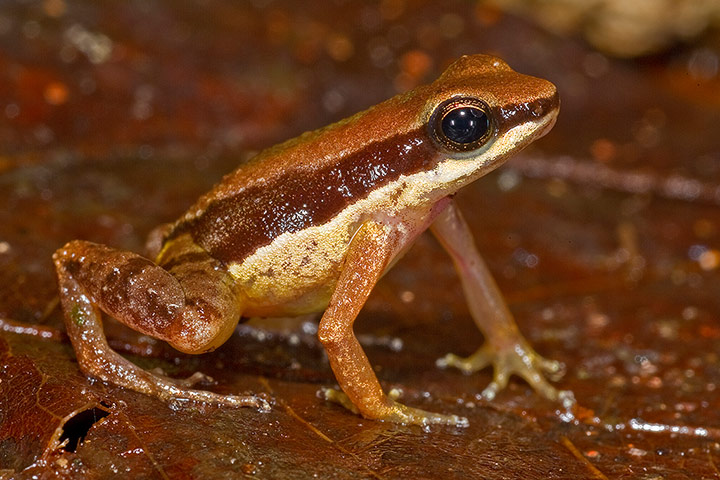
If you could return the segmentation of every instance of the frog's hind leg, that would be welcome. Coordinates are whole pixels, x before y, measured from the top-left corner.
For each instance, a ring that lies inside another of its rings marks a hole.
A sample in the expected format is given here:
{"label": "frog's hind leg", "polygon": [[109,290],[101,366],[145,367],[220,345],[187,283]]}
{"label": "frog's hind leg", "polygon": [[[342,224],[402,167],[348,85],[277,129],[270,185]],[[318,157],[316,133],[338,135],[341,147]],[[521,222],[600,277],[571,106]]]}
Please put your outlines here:
{"label": "frog's hind leg", "polygon": [[151,374],[122,357],[108,346],[101,323],[101,310],[140,332],[169,342],[176,348],[187,353],[200,353],[212,350],[223,343],[231,334],[240,316],[240,305],[232,289],[232,283],[223,269],[211,264],[213,260],[201,251],[190,252],[185,259],[166,269],[139,255],[84,241],[72,241],[54,254],[67,333],[75,349],[79,364],[84,373],[111,383],[159,398],[164,401],[191,401],[239,407],[269,408],[267,401],[256,395],[223,395],[185,388],[181,382]]}

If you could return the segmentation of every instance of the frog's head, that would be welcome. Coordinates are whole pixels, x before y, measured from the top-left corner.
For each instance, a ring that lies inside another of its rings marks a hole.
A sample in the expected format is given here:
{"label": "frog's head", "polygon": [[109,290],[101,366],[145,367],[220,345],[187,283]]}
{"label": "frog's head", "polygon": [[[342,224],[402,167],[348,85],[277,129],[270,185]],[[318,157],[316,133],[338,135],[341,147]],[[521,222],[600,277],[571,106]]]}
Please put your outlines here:
{"label": "frog's head", "polygon": [[520,74],[514,71],[500,59],[485,55],[463,56],[446,69],[442,76],[430,85],[423,115],[428,134],[439,152],[443,173],[461,180],[472,180],[499,166],[509,157],[549,131],[554,124],[559,110],[559,99],[555,85],[545,80]]}

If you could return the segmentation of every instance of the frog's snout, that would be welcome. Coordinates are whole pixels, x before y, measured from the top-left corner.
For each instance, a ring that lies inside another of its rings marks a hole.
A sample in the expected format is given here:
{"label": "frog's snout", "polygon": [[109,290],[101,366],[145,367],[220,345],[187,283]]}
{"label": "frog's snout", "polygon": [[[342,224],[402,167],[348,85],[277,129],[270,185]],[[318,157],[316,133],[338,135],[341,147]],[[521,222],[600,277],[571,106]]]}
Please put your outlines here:
{"label": "frog's snout", "polygon": [[541,97],[533,102],[529,110],[532,115],[537,118],[541,118],[548,115],[556,115],[555,111],[559,110],[560,103],[559,94],[553,85],[551,95]]}

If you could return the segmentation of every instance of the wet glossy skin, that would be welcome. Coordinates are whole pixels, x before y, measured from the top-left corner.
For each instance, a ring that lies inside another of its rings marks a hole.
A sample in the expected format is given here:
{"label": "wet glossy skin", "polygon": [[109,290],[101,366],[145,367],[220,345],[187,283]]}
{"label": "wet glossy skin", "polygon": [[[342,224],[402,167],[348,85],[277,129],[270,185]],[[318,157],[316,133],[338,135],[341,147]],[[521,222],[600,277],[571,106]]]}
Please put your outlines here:
{"label": "wet glossy skin", "polygon": [[[185,383],[153,375],[126,361],[106,345],[98,310],[103,310],[132,328],[169,342],[183,352],[200,353],[215,349],[229,337],[241,316],[284,316],[325,310],[318,332],[342,391],[326,390],[325,397],[369,418],[409,423],[467,424],[461,417],[431,413],[407,407],[386,396],[352,330],[353,321],[376,282],[428,227],[449,252],[459,272],[471,313],[488,342],[467,360],[450,355],[438,361],[439,366],[454,366],[468,372],[493,364],[496,377],[483,393],[489,398],[506,385],[509,374],[520,374],[543,395],[556,399],[560,393],[545,381],[542,372],[556,372],[559,366],[538,356],[523,339],[472,240],[472,235],[450,197],[459,189],[488,172],[553,127],[559,106],[555,87],[547,81],[518,74],[494,57],[477,55],[459,58],[437,81],[391,99],[355,116],[266,150],[224,178],[214,189],[199,199],[177,222],[161,227],[148,242],[154,261],[132,253],[82,241],[71,242],[54,254],[67,328],[84,373],[166,400],[181,399],[229,405],[269,408],[261,396],[225,396],[188,388]],[[456,142],[445,118],[447,111],[461,120],[460,107],[488,122],[478,134]]]}

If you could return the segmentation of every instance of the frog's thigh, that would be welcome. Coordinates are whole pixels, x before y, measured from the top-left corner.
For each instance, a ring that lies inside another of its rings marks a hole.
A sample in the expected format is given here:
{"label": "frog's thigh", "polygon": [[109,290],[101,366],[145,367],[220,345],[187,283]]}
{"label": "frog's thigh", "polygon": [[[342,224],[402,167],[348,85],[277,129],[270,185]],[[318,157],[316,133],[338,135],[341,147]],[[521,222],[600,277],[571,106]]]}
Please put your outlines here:
{"label": "frog's thigh", "polygon": [[240,309],[230,276],[205,253],[193,252],[174,265],[169,265],[167,270],[136,254],[82,241],[72,241],[54,255],[61,290],[61,298],[66,315],[66,323],[72,323],[68,330],[76,348],[83,348],[81,331],[73,335],[78,319],[72,322],[73,314],[87,301],[135,330],[169,342],[176,348],[187,353],[200,353],[211,350],[222,344],[232,332],[240,316]]}
{"label": "frog's thigh", "polygon": [[177,277],[150,261],[138,255],[87,242],[73,241],[54,254],[67,332],[75,349],[79,364],[84,373],[106,381],[150,395],[165,401],[186,400],[235,407],[256,407],[266,410],[270,407],[266,400],[254,395],[224,395],[186,388],[182,383],[147,372],[110,349],[103,333],[100,310],[103,310],[134,329],[169,341],[175,346],[186,351],[198,353],[219,345],[232,331],[238,316],[236,301],[230,294],[232,284],[224,281],[220,269],[208,268],[213,261],[193,255],[170,269]]}

